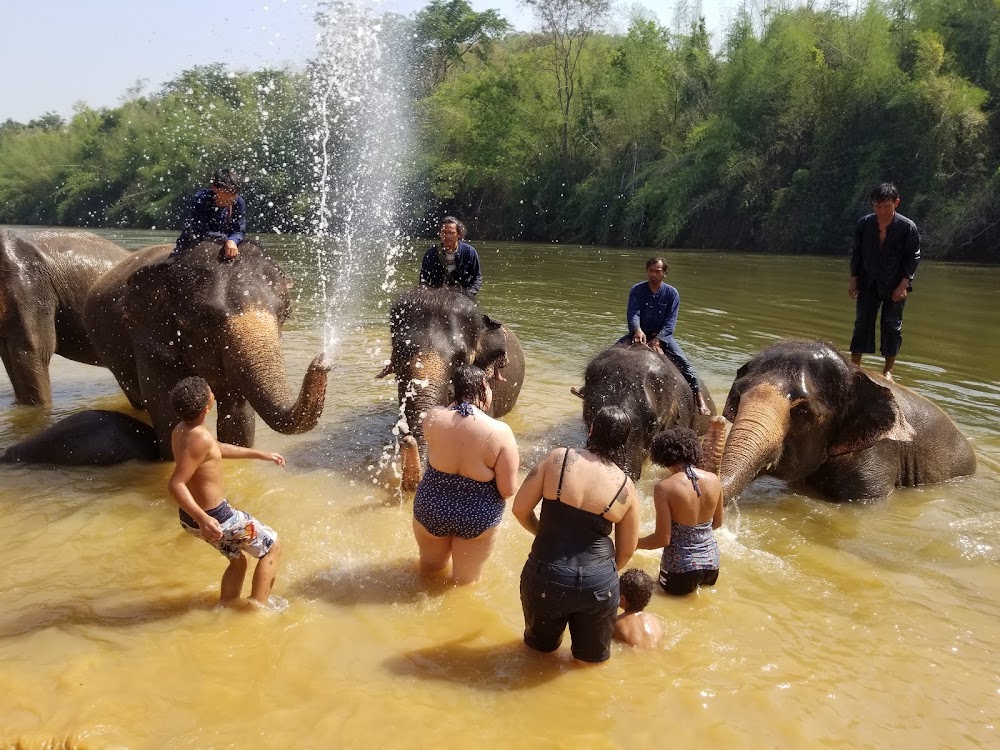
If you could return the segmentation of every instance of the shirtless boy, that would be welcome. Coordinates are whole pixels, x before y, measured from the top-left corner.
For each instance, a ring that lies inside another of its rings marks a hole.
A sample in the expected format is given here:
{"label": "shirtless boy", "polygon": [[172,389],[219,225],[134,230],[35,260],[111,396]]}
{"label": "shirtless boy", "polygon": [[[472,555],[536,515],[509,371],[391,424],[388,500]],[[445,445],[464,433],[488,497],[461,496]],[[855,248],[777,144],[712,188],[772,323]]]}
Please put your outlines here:
{"label": "shirtless boy", "polygon": [[628,570],[620,576],[620,607],[626,611],[616,619],[614,633],[614,638],[627,644],[641,648],[656,648],[663,634],[664,628],[662,620],[654,614],[643,611],[650,600],[655,584],[654,580],[644,571],[634,568]]}
{"label": "shirtless boy", "polygon": [[171,392],[171,403],[182,420],[172,431],[172,447],[176,465],[168,484],[168,490],[178,505],[181,527],[190,534],[201,537],[229,559],[229,565],[221,579],[221,602],[226,605],[240,597],[248,565],[246,554],[259,558],[252,580],[250,601],[266,606],[275,579],[281,552],[281,543],[275,531],[244,512],[231,507],[225,497],[221,463],[222,458],[256,459],[267,460],[284,467],[285,461],[281,455],[218,442],[203,423],[216,400],[205,379],[190,377],[179,382]]}

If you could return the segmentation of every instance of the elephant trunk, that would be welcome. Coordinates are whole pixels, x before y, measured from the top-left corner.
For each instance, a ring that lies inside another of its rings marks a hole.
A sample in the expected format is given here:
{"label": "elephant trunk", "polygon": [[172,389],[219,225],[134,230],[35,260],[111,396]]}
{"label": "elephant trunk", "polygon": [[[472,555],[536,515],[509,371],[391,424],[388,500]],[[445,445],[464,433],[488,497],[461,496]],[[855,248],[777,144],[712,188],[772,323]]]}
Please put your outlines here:
{"label": "elephant trunk", "polygon": [[271,428],[283,434],[296,434],[309,431],[316,426],[324,408],[327,379],[330,366],[322,353],[309,364],[299,395],[294,400],[289,391],[283,357],[280,350],[277,318],[268,313],[255,310],[231,317],[226,321],[225,330],[229,356],[227,364],[230,381],[244,394],[254,409]]}
{"label": "elephant trunk", "polygon": [[753,479],[779,461],[781,457],[784,438],[789,428],[789,401],[772,388],[767,387],[765,392],[758,393],[750,392],[743,397],[725,445],[720,470],[724,498],[735,499]]}
{"label": "elephant trunk", "polygon": [[718,474],[720,470],[726,436],[727,421],[721,416],[713,416],[708,419],[708,428],[701,440],[702,450],[702,459],[698,465],[700,469]]}
{"label": "elephant trunk", "polygon": [[402,367],[396,369],[402,414],[405,418],[408,432],[415,442],[416,450],[407,444],[408,449],[402,451],[402,472],[404,479],[404,489],[414,489],[421,476],[421,466],[426,454],[426,443],[423,432],[423,418],[430,409],[447,403],[449,374],[444,362],[435,351],[424,355],[416,355]]}

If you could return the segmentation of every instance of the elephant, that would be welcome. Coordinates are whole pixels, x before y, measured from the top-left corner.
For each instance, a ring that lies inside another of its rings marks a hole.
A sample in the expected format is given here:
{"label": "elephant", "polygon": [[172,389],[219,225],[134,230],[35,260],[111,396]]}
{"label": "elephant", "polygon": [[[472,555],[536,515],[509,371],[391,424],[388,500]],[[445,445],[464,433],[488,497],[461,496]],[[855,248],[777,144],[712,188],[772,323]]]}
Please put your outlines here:
{"label": "elephant", "polygon": [[0,228],[0,354],[13,387],[16,403],[31,406],[51,406],[51,385],[48,367],[53,354],[90,365],[100,365],[101,361],[85,331],[83,312],[87,291],[97,278],[128,255],[127,251],[110,241],[91,233],[75,230],[27,230]]}
{"label": "elephant", "polygon": [[975,473],[976,457],[969,443],[940,408],[908,389],[850,364],[832,345],[825,342],[793,340],[771,344],[738,370],[722,414],[733,423],[724,448],[721,471],[724,495],[730,499],[737,497],[755,477],[763,473],[804,487],[834,501],[882,499],[895,487],[932,483]]}
{"label": "elephant", "polygon": [[[705,434],[709,424],[709,417],[699,415],[695,403],[693,391],[676,366],[665,356],[644,345],[623,346],[614,345],[596,355],[587,366],[582,392],[573,391],[583,398],[583,416],[586,424],[590,424],[594,416],[605,405],[621,406],[633,421],[627,444],[625,471],[634,481],[638,480],[653,437],[662,430],[675,426],[688,427]],[[716,407],[705,384],[699,380],[701,391],[712,415],[716,415]]]}
{"label": "elephant", "polygon": [[12,446],[0,454],[0,463],[35,463],[79,466],[116,464],[135,459],[152,461],[158,458],[154,431],[148,424],[118,412],[103,410],[89,410],[74,414],[56,423],[42,432]]}
{"label": "elephant", "polygon": [[280,330],[290,311],[289,278],[258,244],[248,240],[241,244],[239,257],[231,261],[220,261],[220,245],[207,240],[179,255],[171,255],[171,244],[140,249],[105,273],[90,289],[84,308],[86,329],[102,361],[110,368],[133,406],[149,411],[160,459],[171,459],[170,433],[179,420],[170,404],[171,387],[186,376],[199,375],[209,383],[218,403],[218,439],[223,442],[250,447],[254,444],[255,410],[271,428],[286,435],[308,431],[317,425],[324,406],[329,365],[322,353],[309,364],[298,398],[290,396],[280,344]]}
{"label": "elephant", "polygon": [[421,416],[433,406],[450,403],[449,384],[454,368],[464,364],[475,364],[485,371],[493,393],[490,415],[496,417],[506,414],[514,407],[523,384],[525,364],[523,351],[514,332],[482,312],[477,303],[461,292],[450,288],[433,289],[421,286],[404,291],[395,299],[390,312],[391,360],[376,378],[395,373],[399,401],[409,434],[403,445],[403,490],[413,490],[419,478],[419,466],[426,453]]}

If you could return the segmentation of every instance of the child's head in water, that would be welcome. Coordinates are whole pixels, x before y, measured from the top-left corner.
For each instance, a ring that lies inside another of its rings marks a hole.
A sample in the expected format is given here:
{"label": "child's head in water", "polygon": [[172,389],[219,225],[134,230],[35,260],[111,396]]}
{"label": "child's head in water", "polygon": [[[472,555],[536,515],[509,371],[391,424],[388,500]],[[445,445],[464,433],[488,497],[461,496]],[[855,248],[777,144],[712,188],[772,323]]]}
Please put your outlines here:
{"label": "child's head in water", "polygon": [[620,606],[627,612],[640,612],[646,607],[650,600],[655,586],[654,580],[644,571],[634,568],[628,570],[620,576]]}

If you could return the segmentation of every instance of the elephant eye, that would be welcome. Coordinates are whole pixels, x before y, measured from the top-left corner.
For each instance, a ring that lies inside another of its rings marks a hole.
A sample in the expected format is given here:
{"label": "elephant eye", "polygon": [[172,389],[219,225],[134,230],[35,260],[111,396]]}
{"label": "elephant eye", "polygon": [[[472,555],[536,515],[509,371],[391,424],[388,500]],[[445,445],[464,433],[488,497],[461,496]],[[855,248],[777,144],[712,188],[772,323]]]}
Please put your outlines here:
{"label": "elephant eye", "polygon": [[792,417],[796,419],[810,419],[813,415],[812,409],[809,404],[809,403],[803,400],[801,400],[792,405],[790,411]]}

